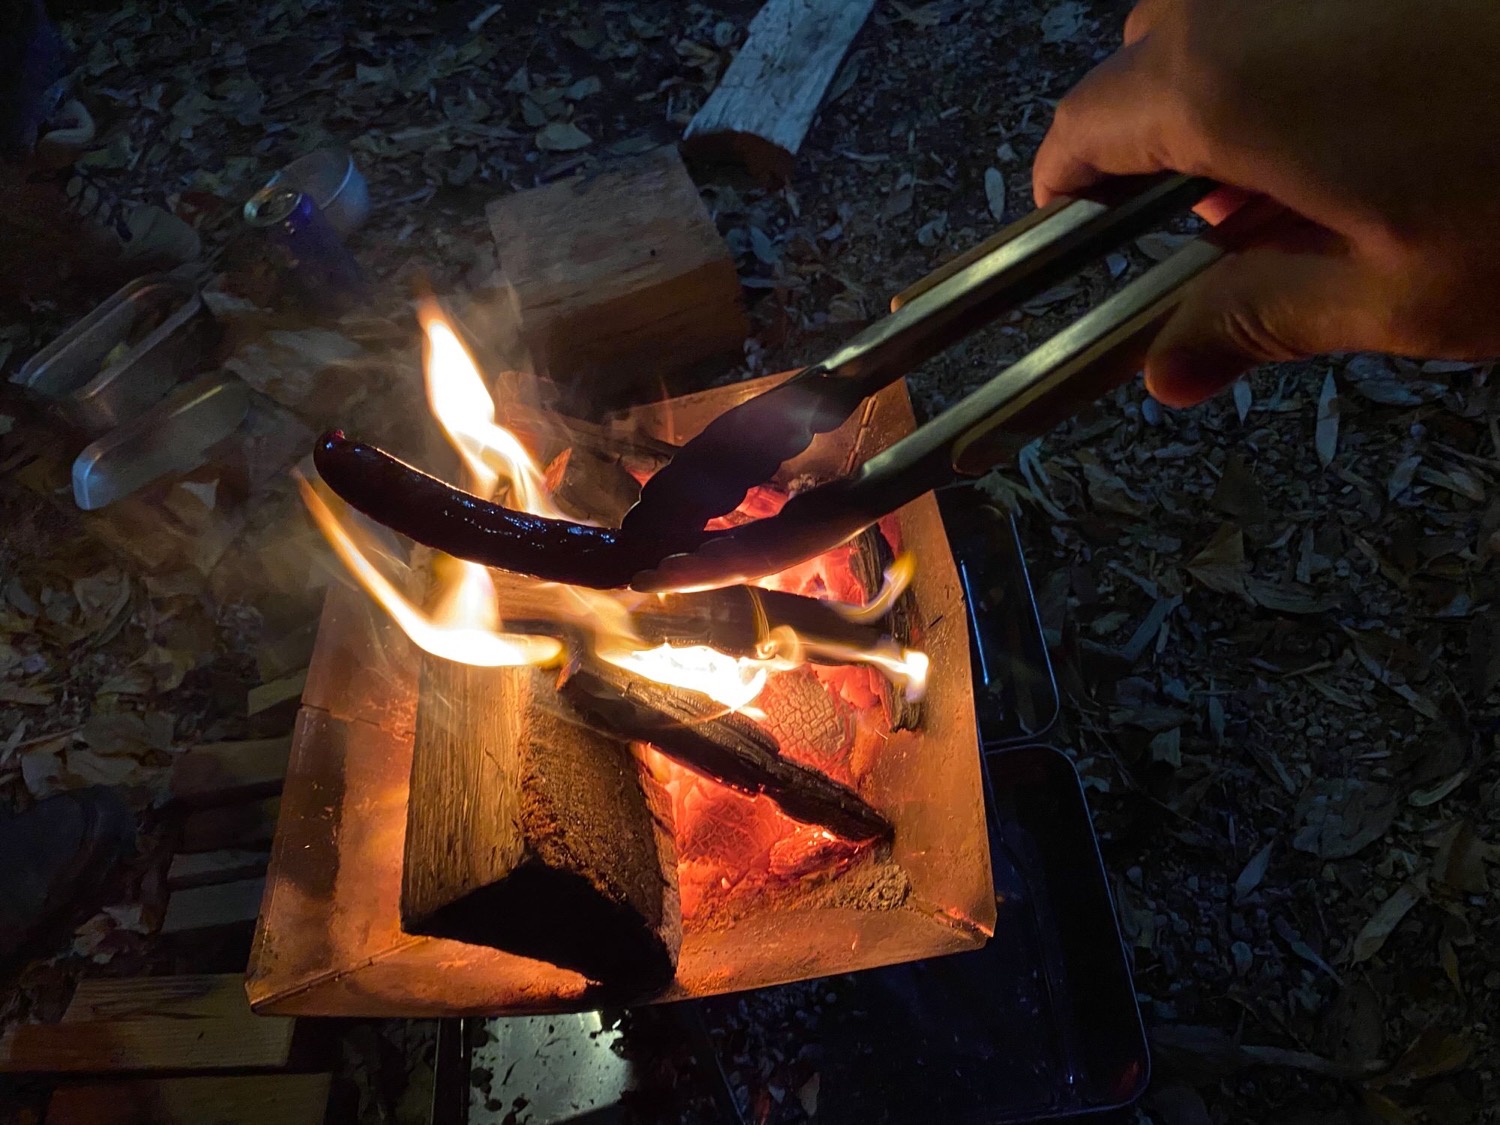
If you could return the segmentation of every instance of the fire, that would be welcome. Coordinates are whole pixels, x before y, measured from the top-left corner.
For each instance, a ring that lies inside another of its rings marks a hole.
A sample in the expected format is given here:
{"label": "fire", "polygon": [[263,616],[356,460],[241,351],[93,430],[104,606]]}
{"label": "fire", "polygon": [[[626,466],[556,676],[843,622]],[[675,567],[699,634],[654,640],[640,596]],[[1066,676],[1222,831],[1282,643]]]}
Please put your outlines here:
{"label": "fire", "polygon": [[[422,650],[443,658],[479,666],[545,665],[564,657],[563,634],[587,637],[595,655],[652,681],[702,692],[728,708],[756,715],[753,704],[772,674],[798,666],[813,657],[869,665],[916,700],[925,688],[926,655],[888,642],[867,651],[811,644],[788,629],[772,629],[754,657],[734,657],[705,646],[649,645],[637,634],[629,612],[643,597],[531,581],[527,618],[556,622],[559,635],[506,632],[493,580],[485,567],[442,556],[434,569],[434,586],[425,611],[408,598],[373,560],[381,554],[355,514],[335,512],[337,501],[306,480],[298,482],[312,517],[344,565]],[[419,314],[426,338],[424,361],[428,402],[435,418],[463,463],[469,491],[539,515],[564,516],[552,501],[543,471],[517,437],[498,423],[495,402],[471,353],[434,305]],[[902,555],[887,572],[884,589],[866,606],[834,604],[839,611],[854,621],[874,621],[885,614],[912,577],[912,560]],[[786,588],[801,587],[818,575],[815,561],[786,574]]]}

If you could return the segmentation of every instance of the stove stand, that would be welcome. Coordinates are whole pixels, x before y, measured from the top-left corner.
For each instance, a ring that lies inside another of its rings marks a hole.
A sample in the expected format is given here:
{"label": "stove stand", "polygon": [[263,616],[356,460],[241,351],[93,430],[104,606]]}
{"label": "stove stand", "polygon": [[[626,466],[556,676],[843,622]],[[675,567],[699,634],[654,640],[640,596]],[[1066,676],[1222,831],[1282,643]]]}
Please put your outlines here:
{"label": "stove stand", "polygon": [[935,1121],[995,1125],[1107,1115],[1132,1103],[1146,1088],[1149,1058],[1127,962],[1082,788],[1067,756],[1034,743],[1057,717],[1058,696],[1015,527],[966,488],[943,494],[941,504],[971,608],[973,662],[998,920],[994,939],[976,951],[783,986],[672,1004],[571,1016],[448,1021],[440,1045],[438,1125],[564,1125],[645,1122],[779,1123],[808,1120],[839,1125],[897,1125]]}

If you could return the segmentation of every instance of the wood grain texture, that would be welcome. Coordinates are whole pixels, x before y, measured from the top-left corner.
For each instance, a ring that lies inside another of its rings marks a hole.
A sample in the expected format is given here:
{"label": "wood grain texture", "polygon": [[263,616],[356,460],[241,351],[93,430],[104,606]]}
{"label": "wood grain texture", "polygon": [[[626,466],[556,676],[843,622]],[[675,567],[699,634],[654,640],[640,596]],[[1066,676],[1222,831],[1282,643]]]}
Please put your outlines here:
{"label": "wood grain texture", "polygon": [[263,1125],[272,1121],[279,1125],[321,1125],[326,1112],[331,1076],[327,1074],[281,1074],[244,1076],[212,1076],[102,1083],[61,1088],[54,1093],[47,1108],[46,1125]]}
{"label": "wood grain texture", "polygon": [[667,147],[611,165],[596,173],[499,198],[486,211],[505,278],[514,288],[524,335],[538,369],[569,391],[562,404],[569,413],[592,414],[633,400],[631,393],[711,360],[738,356],[748,331],[734,263],[675,148]]}
{"label": "wood grain texture", "polygon": [[782,182],[790,177],[792,162],[848,49],[873,8],[873,0],[770,0],[751,22],[748,37],[712,94],[689,124],[684,136],[690,153],[735,160],[763,181]]}
{"label": "wood grain texture", "polygon": [[480,669],[433,658],[424,662],[412,766],[402,893],[404,930],[490,946],[577,970],[603,985],[633,994],[660,988],[672,978],[681,936],[674,847],[627,744],[564,720],[551,683],[554,674],[540,669]]}
{"label": "wood grain texture", "polygon": [[87,978],[80,981],[61,1021],[71,1023],[149,1016],[180,1018],[248,1018],[250,1014],[243,975],[238,974],[185,974],[181,975],[117,978]]}
{"label": "wood grain texture", "polygon": [[247,1008],[243,1016],[227,1018],[183,1018],[160,1016],[43,1025],[31,1024],[16,1026],[0,1040],[0,1072],[30,1072],[47,1073],[274,1069],[288,1064],[294,1020],[251,1016]]}

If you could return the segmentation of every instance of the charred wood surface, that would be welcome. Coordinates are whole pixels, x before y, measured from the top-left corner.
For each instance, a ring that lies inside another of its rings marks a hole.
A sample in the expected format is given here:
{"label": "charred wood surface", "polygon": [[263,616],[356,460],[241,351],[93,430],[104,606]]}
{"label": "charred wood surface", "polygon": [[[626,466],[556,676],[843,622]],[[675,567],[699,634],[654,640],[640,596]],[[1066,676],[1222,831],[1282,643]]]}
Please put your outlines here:
{"label": "charred wood surface", "polygon": [[783,756],[774,738],[745,716],[730,712],[704,694],[654,683],[592,658],[571,663],[559,685],[560,697],[601,728],[632,739],[648,742],[672,759],[702,775],[750,795],[765,795],[796,820],[819,825],[850,840],[889,839],[894,832],[891,823],[850,788]]}
{"label": "charred wood surface", "polygon": [[[887,539],[877,524],[866,529],[857,539],[851,557],[852,567],[867,599],[874,597],[884,584],[885,570],[894,562],[894,554]],[[902,647],[918,647],[920,628],[919,610],[913,590],[909,587],[899,595],[883,624],[890,634]],[[922,725],[923,711],[921,702],[908,701],[900,688],[881,677],[879,690],[888,721],[893,730],[918,730]]]}
{"label": "charred wood surface", "polygon": [[832,693],[806,666],[772,676],[756,703],[768,716],[761,724],[777,741],[782,751],[804,761],[831,762],[852,742],[855,718],[850,707]]}
{"label": "charred wood surface", "polygon": [[427,657],[424,661],[412,771],[402,891],[403,929],[493,947],[577,970],[611,990],[640,995],[661,988],[673,977],[681,935],[674,846],[627,743],[566,719],[555,701],[552,673],[531,669],[481,669]]}
{"label": "charred wood surface", "polygon": [[[886,626],[851,622],[824,601],[806,596],[746,587],[730,587],[717,590],[666,595],[643,602],[631,615],[635,630],[646,645],[708,645],[734,656],[755,655],[772,630],[790,626],[803,641],[854,649],[869,649],[889,635]],[[561,602],[555,588],[527,580],[503,578],[495,583],[499,614],[509,629],[557,636],[571,643],[577,636],[579,625],[568,622],[567,611],[577,611],[577,604]],[[809,659],[822,663],[846,663],[835,653],[809,652]]]}
{"label": "charred wood surface", "polygon": [[[752,655],[773,629],[791,627],[804,641],[861,650],[875,646],[887,633],[882,626],[851,622],[822,600],[792,593],[743,586],[693,593],[667,595],[641,608],[634,617],[643,637],[657,643],[703,643],[736,655]],[[836,656],[813,653],[810,659],[842,664]]]}

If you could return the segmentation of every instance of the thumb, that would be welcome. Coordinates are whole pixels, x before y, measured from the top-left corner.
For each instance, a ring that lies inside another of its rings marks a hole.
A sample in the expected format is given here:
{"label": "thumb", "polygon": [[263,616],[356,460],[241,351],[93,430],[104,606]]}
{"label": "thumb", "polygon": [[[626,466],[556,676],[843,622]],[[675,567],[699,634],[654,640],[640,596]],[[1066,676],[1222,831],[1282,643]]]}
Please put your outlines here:
{"label": "thumb", "polygon": [[1165,406],[1180,408],[1198,404],[1235,381],[1244,372],[1263,363],[1287,361],[1332,351],[1382,349],[1379,285],[1368,269],[1342,250],[1322,253],[1256,246],[1226,257],[1189,286],[1180,305],[1151,344],[1145,361],[1146,389]]}

